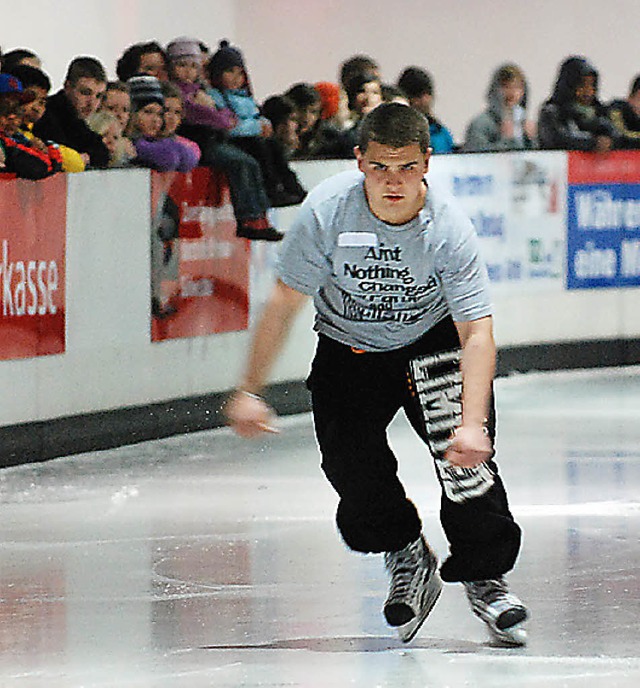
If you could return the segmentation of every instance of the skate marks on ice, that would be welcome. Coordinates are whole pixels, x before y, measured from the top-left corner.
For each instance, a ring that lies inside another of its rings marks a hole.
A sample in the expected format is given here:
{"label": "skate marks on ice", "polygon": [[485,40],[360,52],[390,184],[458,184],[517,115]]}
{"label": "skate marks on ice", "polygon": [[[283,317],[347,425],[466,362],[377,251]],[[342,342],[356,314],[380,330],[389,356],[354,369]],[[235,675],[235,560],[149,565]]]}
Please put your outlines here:
{"label": "skate marks on ice", "polygon": [[311,637],[282,639],[260,643],[207,645],[198,649],[219,651],[232,650],[305,650],[317,653],[380,653],[410,649],[419,650],[435,650],[459,653],[476,652],[483,644],[457,639],[431,638],[427,637],[415,638],[409,646],[393,636],[344,636],[340,637]]}

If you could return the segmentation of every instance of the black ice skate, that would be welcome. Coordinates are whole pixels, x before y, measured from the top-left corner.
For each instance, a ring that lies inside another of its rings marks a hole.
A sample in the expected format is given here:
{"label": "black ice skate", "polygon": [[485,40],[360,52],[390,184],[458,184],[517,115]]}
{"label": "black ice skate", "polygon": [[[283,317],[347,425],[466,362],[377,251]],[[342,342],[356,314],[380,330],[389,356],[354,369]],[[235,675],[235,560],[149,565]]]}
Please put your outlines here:
{"label": "black ice skate", "polygon": [[386,552],[384,556],[385,566],[391,577],[389,593],[384,606],[384,614],[388,624],[397,628],[400,639],[405,643],[410,641],[416,634],[434,606],[442,590],[442,582],[439,575],[437,558],[422,536],[398,552]]}
{"label": "black ice skate", "polygon": [[505,579],[501,578],[474,582],[463,582],[465,590],[473,612],[486,624],[492,636],[503,645],[522,646],[526,644],[527,635],[523,625],[528,617],[527,609],[517,597],[509,592]]}

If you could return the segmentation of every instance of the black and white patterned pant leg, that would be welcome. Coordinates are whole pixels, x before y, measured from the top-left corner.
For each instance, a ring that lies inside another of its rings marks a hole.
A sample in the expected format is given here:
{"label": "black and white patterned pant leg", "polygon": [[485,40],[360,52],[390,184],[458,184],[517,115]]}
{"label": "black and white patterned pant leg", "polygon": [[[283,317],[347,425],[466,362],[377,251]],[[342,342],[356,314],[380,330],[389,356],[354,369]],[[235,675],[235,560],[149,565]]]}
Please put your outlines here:
{"label": "black and white patterned pant leg", "polygon": [[461,424],[462,411],[462,396],[461,349],[455,349],[416,357],[410,361],[410,383],[420,409],[423,421],[426,441],[434,458],[437,471],[446,495],[452,502],[459,503],[486,494],[494,484],[494,473],[488,464],[484,463],[472,468],[455,467],[443,457],[449,445],[454,431]]}

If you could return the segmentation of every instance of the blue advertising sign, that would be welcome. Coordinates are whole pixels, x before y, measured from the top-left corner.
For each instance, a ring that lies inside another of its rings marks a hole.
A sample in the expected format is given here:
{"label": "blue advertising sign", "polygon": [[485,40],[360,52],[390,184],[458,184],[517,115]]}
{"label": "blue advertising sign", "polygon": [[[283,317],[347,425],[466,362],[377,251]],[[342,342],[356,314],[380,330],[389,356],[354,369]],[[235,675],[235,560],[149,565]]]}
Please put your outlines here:
{"label": "blue advertising sign", "polygon": [[567,289],[617,288],[621,287],[640,286],[640,184],[624,184],[609,183],[570,185],[568,189],[567,212]]}

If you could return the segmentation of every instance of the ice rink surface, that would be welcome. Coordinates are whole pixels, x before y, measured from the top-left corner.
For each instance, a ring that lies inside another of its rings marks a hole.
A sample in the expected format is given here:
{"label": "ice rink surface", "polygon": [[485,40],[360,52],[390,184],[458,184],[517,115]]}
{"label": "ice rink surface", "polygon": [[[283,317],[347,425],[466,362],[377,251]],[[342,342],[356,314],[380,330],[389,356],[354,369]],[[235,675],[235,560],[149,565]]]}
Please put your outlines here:
{"label": "ice rink surface", "polygon": [[[498,380],[498,461],[510,495],[512,510],[524,529],[524,546],[516,569],[509,578],[513,589],[530,607],[529,646],[520,650],[492,646],[482,624],[470,613],[460,585],[447,585],[437,606],[412,644],[403,647],[380,615],[387,585],[381,557],[348,553],[337,536],[332,518],[337,500],[321,474],[309,415],[281,420],[282,434],[252,443],[238,439],[227,430],[210,431],[0,471],[0,511],[2,554],[0,561],[0,686],[28,688],[190,688],[295,687],[306,688],[605,687],[640,686],[640,367],[583,372],[524,375]],[[408,491],[423,515],[426,535],[441,556],[447,554],[437,515],[439,491],[429,455],[400,416],[389,430]]]}

